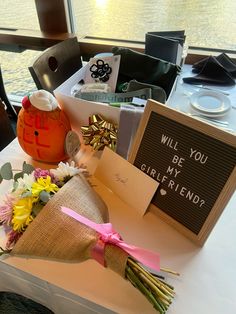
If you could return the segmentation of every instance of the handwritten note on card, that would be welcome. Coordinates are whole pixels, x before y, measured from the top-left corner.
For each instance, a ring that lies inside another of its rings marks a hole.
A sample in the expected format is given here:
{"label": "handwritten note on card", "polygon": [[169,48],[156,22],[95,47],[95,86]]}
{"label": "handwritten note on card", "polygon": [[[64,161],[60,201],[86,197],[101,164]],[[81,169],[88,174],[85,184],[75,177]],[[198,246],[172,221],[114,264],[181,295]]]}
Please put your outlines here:
{"label": "handwritten note on card", "polygon": [[110,189],[119,197],[125,202],[135,209],[142,215],[144,214],[159,184],[159,183],[151,178],[140,170],[111,150],[107,148],[105,148],[94,175],[98,179],[105,185]]}

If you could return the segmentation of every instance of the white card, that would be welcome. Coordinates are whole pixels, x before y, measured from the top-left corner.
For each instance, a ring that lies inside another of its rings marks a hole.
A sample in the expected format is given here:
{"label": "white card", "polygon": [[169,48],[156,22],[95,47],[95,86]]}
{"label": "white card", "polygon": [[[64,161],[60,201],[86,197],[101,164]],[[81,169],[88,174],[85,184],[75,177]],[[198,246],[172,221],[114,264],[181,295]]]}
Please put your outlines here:
{"label": "white card", "polygon": [[94,174],[94,176],[117,195],[121,199],[136,210],[141,216],[145,213],[157,188],[159,183],[150,177],[134,166],[126,160],[115,153],[110,149],[106,147],[104,150],[100,160]]}
{"label": "white card", "polygon": [[[89,66],[87,67],[84,79],[85,84],[99,82],[108,84],[111,89],[111,92],[115,92],[119,70],[120,60],[120,55],[116,55],[116,56],[105,57],[101,58],[91,58],[89,61]],[[93,78],[92,75],[96,75]],[[106,77],[105,81],[103,79]]]}

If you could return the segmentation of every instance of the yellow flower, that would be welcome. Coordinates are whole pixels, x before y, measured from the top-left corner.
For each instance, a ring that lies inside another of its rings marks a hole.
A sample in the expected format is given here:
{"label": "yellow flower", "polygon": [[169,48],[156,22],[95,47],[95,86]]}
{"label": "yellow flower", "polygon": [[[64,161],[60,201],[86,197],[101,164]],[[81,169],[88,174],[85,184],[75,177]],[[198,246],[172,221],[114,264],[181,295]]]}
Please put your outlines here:
{"label": "yellow flower", "polygon": [[13,210],[13,219],[12,217],[13,230],[19,232],[24,231],[24,230],[30,223],[33,219],[32,214],[31,216],[32,209],[32,205],[35,200],[33,197],[25,197],[27,198],[22,198],[14,205]]}
{"label": "yellow flower", "polygon": [[48,176],[45,178],[41,177],[37,179],[37,181],[33,183],[32,188],[32,195],[36,197],[43,191],[45,191],[49,193],[52,192],[54,193],[58,191],[59,189],[59,187],[55,184],[51,182],[51,178],[52,177]]}

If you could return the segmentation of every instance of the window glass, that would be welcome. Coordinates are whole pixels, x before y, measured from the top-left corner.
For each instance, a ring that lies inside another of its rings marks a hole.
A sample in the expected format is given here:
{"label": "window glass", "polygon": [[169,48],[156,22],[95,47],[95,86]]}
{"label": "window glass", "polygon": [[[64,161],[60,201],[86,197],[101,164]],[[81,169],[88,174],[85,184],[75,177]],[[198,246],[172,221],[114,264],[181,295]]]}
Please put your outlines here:
{"label": "window glass", "polygon": [[[17,102],[21,100],[21,98],[29,92],[36,89],[35,85],[28,70],[28,66],[32,64],[34,58],[38,55],[39,51],[27,50],[19,52],[7,51],[14,49],[18,50],[18,47],[9,47],[6,45],[1,47],[0,54],[0,61],[4,84],[5,89],[10,99],[12,99]],[[0,0],[0,28],[21,29],[40,30],[39,26],[37,14],[34,0]]]}
{"label": "window glass", "polygon": [[39,26],[37,14],[34,0],[1,0],[0,3],[0,27],[3,28],[14,28],[18,29],[19,28],[40,30]]}
{"label": "window glass", "polygon": [[234,0],[198,0],[135,0],[72,0],[75,24],[77,31],[80,36],[88,35],[92,36],[143,41],[144,41],[146,31],[177,30],[185,29],[186,31],[188,45],[191,46],[207,48],[215,48],[236,51],[236,1]]}
{"label": "window glass", "polygon": [[36,89],[35,84],[27,67],[31,65],[40,52],[32,50],[26,50],[22,52],[18,52],[2,51],[0,49],[0,60],[2,73],[4,84],[5,89],[10,98],[16,101],[21,101],[22,97]]}

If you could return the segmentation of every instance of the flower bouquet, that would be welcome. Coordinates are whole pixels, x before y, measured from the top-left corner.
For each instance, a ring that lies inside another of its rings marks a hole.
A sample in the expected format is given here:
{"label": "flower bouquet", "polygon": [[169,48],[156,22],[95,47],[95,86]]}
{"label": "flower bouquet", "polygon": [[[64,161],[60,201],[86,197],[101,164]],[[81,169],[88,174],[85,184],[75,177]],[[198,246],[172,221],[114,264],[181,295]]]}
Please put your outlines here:
{"label": "flower bouquet", "polygon": [[60,162],[57,169],[46,170],[36,169],[24,162],[22,170],[14,175],[10,162],[3,165],[0,170],[0,182],[4,179],[13,179],[13,190],[6,196],[4,204],[0,206],[0,222],[3,226],[7,235],[6,247],[1,249],[0,254],[11,254],[54,259],[61,261],[80,262],[93,258],[104,266],[109,268],[128,280],[145,295],[157,311],[165,314],[174,296],[174,289],[164,281],[161,276],[151,274],[141,265],[143,264],[156,270],[160,270],[159,265],[159,256],[149,251],[126,244],[108,221],[108,211],[106,205],[89,184],[83,174],[84,169],[76,168],[74,163],[69,164]]}

